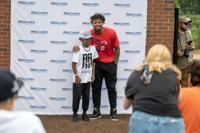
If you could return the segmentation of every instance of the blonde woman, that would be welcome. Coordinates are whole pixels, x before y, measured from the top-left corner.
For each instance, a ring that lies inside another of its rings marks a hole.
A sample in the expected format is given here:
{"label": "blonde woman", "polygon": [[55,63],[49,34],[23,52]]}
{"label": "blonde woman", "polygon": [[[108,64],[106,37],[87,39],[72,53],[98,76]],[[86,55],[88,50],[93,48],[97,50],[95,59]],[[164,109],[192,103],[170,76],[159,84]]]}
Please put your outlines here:
{"label": "blonde woman", "polygon": [[132,105],[133,107],[133,112],[129,124],[129,133],[184,133],[184,125],[183,120],[177,106],[177,97],[179,93],[179,81],[181,78],[181,73],[172,63],[171,56],[169,51],[166,46],[158,44],[153,46],[149,51],[143,64],[137,66],[135,70],[130,76],[127,82],[127,85],[125,91],[125,98],[123,104],[124,108],[127,109]]}

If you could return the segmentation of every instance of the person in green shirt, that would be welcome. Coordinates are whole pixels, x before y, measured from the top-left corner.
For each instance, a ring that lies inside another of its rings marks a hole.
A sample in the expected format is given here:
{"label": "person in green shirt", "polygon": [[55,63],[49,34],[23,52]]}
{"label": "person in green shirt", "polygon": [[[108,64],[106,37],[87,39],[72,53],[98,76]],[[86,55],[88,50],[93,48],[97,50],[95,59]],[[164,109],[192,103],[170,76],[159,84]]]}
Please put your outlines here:
{"label": "person in green shirt", "polygon": [[180,17],[179,20],[179,31],[178,40],[177,57],[177,66],[181,71],[182,72],[181,87],[188,87],[188,67],[189,63],[191,60],[190,52],[193,50],[193,46],[192,45],[193,41],[189,32],[188,33],[189,26],[190,22],[189,24],[188,18],[184,17]]}

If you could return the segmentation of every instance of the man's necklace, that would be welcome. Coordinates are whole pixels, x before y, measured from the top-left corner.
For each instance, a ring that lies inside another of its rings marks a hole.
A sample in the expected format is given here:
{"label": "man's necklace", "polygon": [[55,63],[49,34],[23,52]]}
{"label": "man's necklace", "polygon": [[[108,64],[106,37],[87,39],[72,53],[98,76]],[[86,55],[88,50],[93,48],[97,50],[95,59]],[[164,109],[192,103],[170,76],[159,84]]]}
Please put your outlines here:
{"label": "man's necklace", "polygon": [[[89,52],[91,48],[91,46],[90,46],[86,48],[83,46],[84,51]],[[88,49],[87,50],[87,48],[88,48]]]}

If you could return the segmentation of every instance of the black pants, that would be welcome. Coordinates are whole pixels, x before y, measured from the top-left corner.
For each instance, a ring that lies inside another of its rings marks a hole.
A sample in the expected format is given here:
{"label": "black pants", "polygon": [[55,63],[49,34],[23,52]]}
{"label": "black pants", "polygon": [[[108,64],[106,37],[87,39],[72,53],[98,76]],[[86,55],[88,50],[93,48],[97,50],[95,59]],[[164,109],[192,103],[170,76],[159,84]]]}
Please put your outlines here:
{"label": "black pants", "polygon": [[72,103],[73,112],[77,112],[79,108],[79,106],[81,95],[82,97],[82,108],[85,113],[88,109],[89,105],[90,86],[90,82],[88,83],[81,83],[80,86],[77,86],[74,82],[73,85],[73,105]]}
{"label": "black pants", "polygon": [[95,80],[92,84],[92,95],[94,107],[100,108],[101,95],[101,91],[103,78],[105,78],[105,81],[108,92],[110,107],[112,108],[116,108],[116,102],[117,94],[116,90],[117,76],[117,66],[114,62],[108,63],[97,62],[99,61],[96,62],[95,76]]}

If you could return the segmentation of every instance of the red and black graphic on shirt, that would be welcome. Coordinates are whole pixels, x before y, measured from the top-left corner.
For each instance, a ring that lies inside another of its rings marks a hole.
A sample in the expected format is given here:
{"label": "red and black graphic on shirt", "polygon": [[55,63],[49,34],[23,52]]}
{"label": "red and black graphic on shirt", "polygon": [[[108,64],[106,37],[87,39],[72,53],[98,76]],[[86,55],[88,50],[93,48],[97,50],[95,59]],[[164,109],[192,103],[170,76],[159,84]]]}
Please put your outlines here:
{"label": "red and black graphic on shirt", "polygon": [[94,42],[95,46],[97,50],[97,52],[102,52],[107,50],[108,46],[108,45],[107,41],[102,41],[98,39],[95,39]]}

